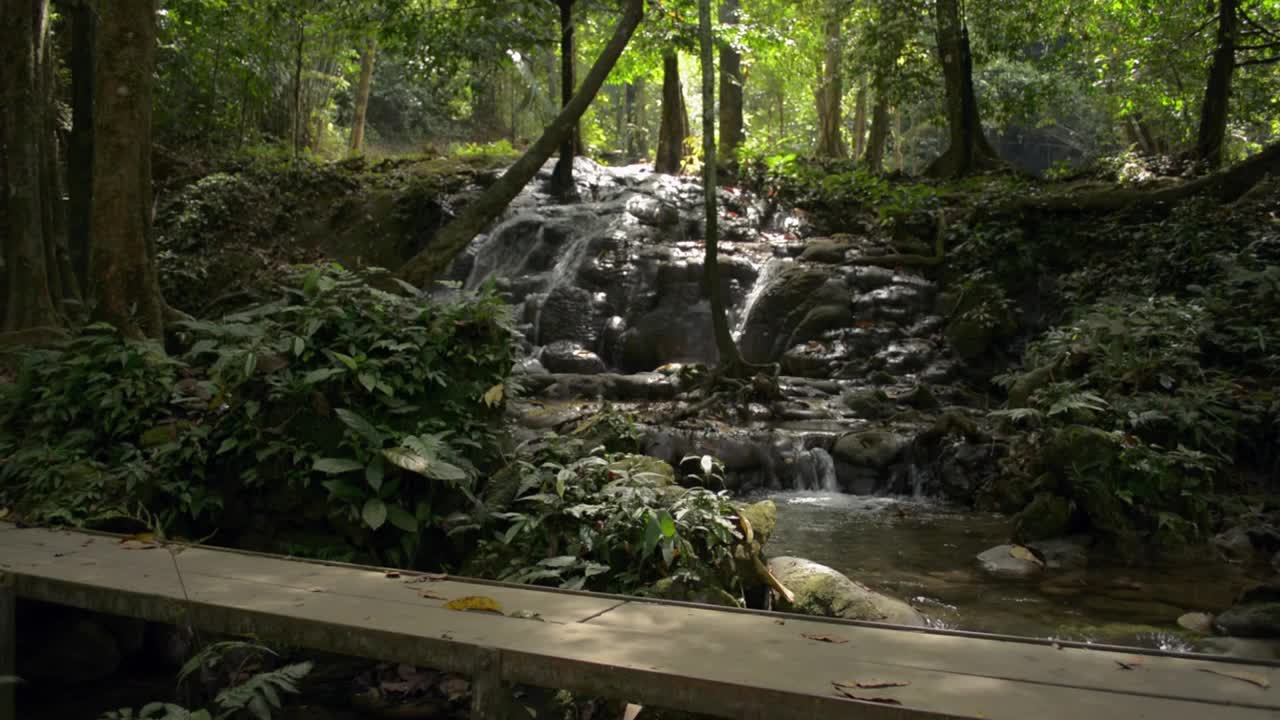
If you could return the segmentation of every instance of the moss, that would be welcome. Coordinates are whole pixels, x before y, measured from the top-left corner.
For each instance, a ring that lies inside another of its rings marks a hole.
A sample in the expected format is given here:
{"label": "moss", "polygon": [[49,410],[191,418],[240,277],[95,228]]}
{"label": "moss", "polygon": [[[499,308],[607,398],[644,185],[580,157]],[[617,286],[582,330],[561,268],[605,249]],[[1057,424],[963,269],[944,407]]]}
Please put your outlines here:
{"label": "moss", "polygon": [[1043,492],[1037,495],[1028,506],[1021,511],[1014,519],[1015,530],[1014,537],[1019,543],[1025,543],[1059,537],[1069,533],[1071,523],[1073,508],[1069,499],[1051,493]]}

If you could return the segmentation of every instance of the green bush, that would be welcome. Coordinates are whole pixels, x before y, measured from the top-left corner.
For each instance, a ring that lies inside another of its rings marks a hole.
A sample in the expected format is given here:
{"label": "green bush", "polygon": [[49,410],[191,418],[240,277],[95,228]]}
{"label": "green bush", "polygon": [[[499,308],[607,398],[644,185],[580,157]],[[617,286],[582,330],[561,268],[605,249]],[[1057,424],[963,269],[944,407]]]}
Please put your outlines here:
{"label": "green bush", "polygon": [[382,561],[405,564],[416,554],[421,536],[447,514],[471,504],[480,468],[498,458],[495,435],[514,349],[508,308],[491,293],[455,303],[434,303],[416,291],[398,295],[374,289],[353,274],[332,266],[295,271],[279,289],[281,299],[214,321],[181,322],[176,339],[182,350],[168,355],[158,344],[121,339],[110,326],[92,326],[62,349],[29,354],[19,382],[0,399],[0,412],[6,420],[0,436],[0,500],[33,521],[77,524],[114,515],[144,513],[184,532],[246,532],[253,513],[271,513],[270,525],[305,530],[321,525],[339,530],[351,545]]}

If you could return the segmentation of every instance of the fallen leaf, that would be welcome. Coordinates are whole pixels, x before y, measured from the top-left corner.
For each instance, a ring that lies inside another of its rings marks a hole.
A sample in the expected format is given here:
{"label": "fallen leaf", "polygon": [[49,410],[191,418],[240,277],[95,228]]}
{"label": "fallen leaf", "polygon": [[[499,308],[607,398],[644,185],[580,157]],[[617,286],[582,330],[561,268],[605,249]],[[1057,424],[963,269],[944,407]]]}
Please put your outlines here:
{"label": "fallen leaf", "polygon": [[484,394],[482,399],[485,405],[489,407],[494,407],[502,402],[504,395],[504,385],[500,383],[488,389]]}
{"label": "fallen leaf", "polygon": [[802,634],[802,636],[808,639],[820,642],[836,644],[843,644],[848,642],[848,639],[825,635]]}
{"label": "fallen leaf", "polygon": [[625,708],[622,720],[635,720],[643,709],[643,706],[632,703],[628,703]]}
{"label": "fallen leaf", "polygon": [[159,545],[153,541],[145,542],[129,539],[121,541],[120,545],[122,549],[131,550],[144,550],[157,548]]}
{"label": "fallen leaf", "polygon": [[902,705],[901,701],[893,698],[861,696],[856,694],[836,683],[832,683],[837,693],[849,699],[858,701],[876,703],[890,705]]}
{"label": "fallen leaf", "polygon": [[495,600],[491,598],[483,596],[467,596],[452,600],[445,604],[444,607],[451,610],[461,611],[484,612],[502,614],[502,609],[499,603]]}
{"label": "fallen leaf", "polygon": [[1240,671],[1224,671],[1208,668],[1199,668],[1200,671],[1234,679],[1249,683],[1263,689],[1267,689],[1271,687],[1270,681],[1266,678],[1260,675],[1252,673]]}
{"label": "fallen leaf", "polygon": [[1143,666],[1143,658],[1133,657],[1124,660],[1113,660],[1118,665],[1120,669],[1127,670],[1131,670]]}
{"label": "fallen leaf", "polygon": [[396,571],[388,571],[385,573],[385,577],[391,579],[397,579],[401,577],[400,573]]}
{"label": "fallen leaf", "polygon": [[877,689],[897,687],[905,687],[911,684],[907,681],[899,681],[876,679],[869,679],[850,682],[832,682],[838,687],[849,688],[872,689]]}
{"label": "fallen leaf", "polygon": [[1044,564],[1042,560],[1033,553],[1028,547],[1020,546],[1014,546],[1010,549],[1009,554],[1013,558],[1040,565]]}
{"label": "fallen leaf", "polygon": [[445,597],[429,589],[419,589],[418,592],[419,596],[423,598],[429,599],[448,600]]}
{"label": "fallen leaf", "polygon": [[127,536],[120,541],[122,544],[130,541],[145,542],[154,542],[156,538],[154,533],[150,532],[143,532],[130,535]]}
{"label": "fallen leaf", "polygon": [[785,620],[777,619],[779,620],[774,620],[774,623],[778,625],[785,625]]}
{"label": "fallen leaf", "polygon": [[320,587],[311,587],[306,590],[312,593],[320,593],[325,592],[325,589]]}
{"label": "fallen leaf", "polygon": [[10,508],[0,508],[0,520],[8,516],[10,512]]}

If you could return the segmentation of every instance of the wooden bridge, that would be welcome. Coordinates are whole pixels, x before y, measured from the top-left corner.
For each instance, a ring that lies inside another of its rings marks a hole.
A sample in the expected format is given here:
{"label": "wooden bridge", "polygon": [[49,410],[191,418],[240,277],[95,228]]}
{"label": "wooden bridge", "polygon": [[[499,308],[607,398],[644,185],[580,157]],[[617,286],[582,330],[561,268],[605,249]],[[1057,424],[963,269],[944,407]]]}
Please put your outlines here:
{"label": "wooden bridge", "polygon": [[[510,708],[508,686],[519,683],[728,718],[861,719],[955,718],[1001,720],[1141,720],[1275,720],[1280,717],[1280,670],[1274,664],[1025,640],[830,620],[584,593],[575,593],[197,547],[160,546],[110,535],[22,528],[0,522],[0,676],[14,675],[14,598],[20,597],[154,621],[191,624],[205,632],[252,635],[264,641],[467,674],[473,677],[473,718],[524,717]],[[504,614],[449,610],[446,601],[474,595],[493,599]],[[13,718],[12,685],[0,685],[0,720]]]}

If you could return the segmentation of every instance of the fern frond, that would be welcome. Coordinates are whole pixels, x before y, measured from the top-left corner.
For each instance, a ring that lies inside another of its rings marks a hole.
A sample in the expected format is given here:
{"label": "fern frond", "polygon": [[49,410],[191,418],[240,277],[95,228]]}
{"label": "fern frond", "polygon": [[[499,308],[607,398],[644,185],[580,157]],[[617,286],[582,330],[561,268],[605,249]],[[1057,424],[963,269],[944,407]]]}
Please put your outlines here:
{"label": "fern frond", "polygon": [[226,654],[238,650],[246,650],[264,654],[276,655],[276,653],[268,648],[256,643],[241,641],[223,641],[209,644],[185,663],[180,670],[177,677],[177,682],[180,686],[189,676],[203,668],[211,669],[220,664]]}
{"label": "fern frond", "polygon": [[1007,420],[1015,424],[1025,424],[1033,426],[1039,425],[1043,421],[1044,415],[1040,410],[1033,408],[1014,408],[1012,409],[1005,409],[991,412],[990,416]]}
{"label": "fern frond", "polygon": [[220,691],[214,701],[224,712],[221,718],[225,718],[240,710],[246,710],[259,720],[271,720],[272,710],[281,708],[280,693],[299,694],[297,684],[314,668],[311,660],[285,666],[270,672],[256,674],[240,685]]}

